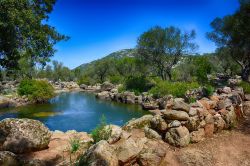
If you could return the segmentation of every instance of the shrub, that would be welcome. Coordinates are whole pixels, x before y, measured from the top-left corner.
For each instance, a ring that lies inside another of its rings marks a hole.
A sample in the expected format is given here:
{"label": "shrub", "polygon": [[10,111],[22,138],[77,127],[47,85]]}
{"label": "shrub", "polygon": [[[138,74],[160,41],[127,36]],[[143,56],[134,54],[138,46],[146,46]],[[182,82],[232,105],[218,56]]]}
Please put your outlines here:
{"label": "shrub", "polygon": [[125,89],[131,91],[135,92],[136,93],[146,92],[147,91],[151,88],[152,88],[153,84],[152,83],[149,79],[144,76],[132,76],[128,77],[125,81]]}
{"label": "shrub", "polygon": [[157,83],[155,87],[153,87],[149,92],[154,95],[153,96],[158,98],[161,97],[172,94],[175,97],[185,97],[185,92],[186,94],[187,90],[191,90],[199,87],[199,84],[195,82],[187,83],[189,82],[173,82],[161,81]]}
{"label": "shrub", "polygon": [[250,83],[243,81],[241,83],[240,82],[238,86],[242,87],[244,91],[245,92],[243,93],[250,94]]}
{"label": "shrub", "polygon": [[79,80],[78,78],[78,83],[79,85],[83,84],[88,85],[93,85],[97,82],[96,81],[88,76],[82,76]]}
{"label": "shrub", "polygon": [[213,94],[215,90],[215,88],[211,85],[207,85],[204,87],[205,93],[205,95],[208,97],[212,95],[213,95]]}
{"label": "shrub", "polygon": [[22,96],[25,95],[31,100],[39,103],[48,101],[50,98],[54,97],[54,90],[53,86],[46,81],[44,80],[38,80],[24,79],[26,80],[22,80],[18,88],[18,94]]}
{"label": "shrub", "polygon": [[113,84],[118,84],[122,83],[123,79],[123,77],[119,75],[113,75],[115,76],[111,76],[109,77],[109,81]]}
{"label": "shrub", "polygon": [[102,115],[100,122],[100,123],[91,133],[93,139],[95,143],[96,143],[102,140],[108,140],[108,139],[110,136],[112,131],[110,127],[107,127],[106,119],[104,115]]}

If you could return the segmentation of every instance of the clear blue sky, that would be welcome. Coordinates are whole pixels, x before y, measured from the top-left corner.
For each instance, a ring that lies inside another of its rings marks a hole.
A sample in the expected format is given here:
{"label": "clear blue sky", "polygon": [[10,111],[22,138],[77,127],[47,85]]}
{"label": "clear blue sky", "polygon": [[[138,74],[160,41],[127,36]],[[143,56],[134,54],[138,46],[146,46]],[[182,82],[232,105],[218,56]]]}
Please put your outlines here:
{"label": "clear blue sky", "polygon": [[197,36],[196,40],[199,47],[198,53],[213,52],[215,48],[214,44],[206,38],[205,33],[211,30],[210,23],[215,17],[221,17],[225,15],[233,13],[238,7],[238,0],[58,0],[53,11],[50,16],[49,24],[56,27],[58,31],[71,37],[67,42],[61,42],[55,46],[58,51],[57,51],[53,59],[63,62],[65,66],[67,66],[72,69],[83,63],[86,63],[105,56],[108,54],[121,49],[130,48],[134,48],[139,35],[153,26],[158,25],[165,27],[171,25],[176,26],[186,31],[193,29],[197,31]]}

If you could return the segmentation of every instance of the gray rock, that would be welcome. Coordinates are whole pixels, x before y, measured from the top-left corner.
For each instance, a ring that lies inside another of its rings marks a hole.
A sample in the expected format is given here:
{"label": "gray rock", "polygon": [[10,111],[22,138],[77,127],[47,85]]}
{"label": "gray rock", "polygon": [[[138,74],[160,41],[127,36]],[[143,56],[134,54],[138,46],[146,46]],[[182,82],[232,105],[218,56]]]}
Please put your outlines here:
{"label": "gray rock", "polygon": [[189,119],[189,116],[186,112],[182,111],[170,110],[166,110],[168,111],[161,112],[163,113],[163,117],[168,120],[178,120],[183,121],[184,119],[184,121]]}
{"label": "gray rock", "polygon": [[0,146],[1,150],[12,151],[10,152],[17,153],[24,153],[33,151],[40,150],[47,148],[50,141],[51,135],[51,133],[47,127],[39,121],[35,120],[27,119],[17,119],[11,118],[9,119],[5,119],[1,121],[0,122]]}
{"label": "gray rock", "polygon": [[142,104],[142,108],[145,110],[155,110],[159,108],[158,104],[156,103],[158,102],[154,102],[152,101],[150,102],[143,102]]}
{"label": "gray rock", "polygon": [[134,129],[141,129],[145,127],[150,127],[150,123],[153,117],[152,115],[146,115],[142,116],[143,117],[137,119],[133,119],[127,122],[122,128],[124,130],[129,130],[127,131]]}
{"label": "gray rock", "polygon": [[172,121],[169,125],[168,124],[169,128],[177,127],[181,126],[181,122],[177,120]]}
{"label": "gray rock", "polygon": [[200,120],[198,116],[193,116],[195,117],[190,117],[188,121],[185,126],[187,127],[187,128],[190,132],[193,131],[198,130],[198,129],[200,126]]}
{"label": "gray rock", "polygon": [[167,130],[168,126],[164,119],[160,116],[162,115],[155,115],[151,120],[150,122],[151,126],[151,128],[155,129],[157,131],[161,132],[165,132]]}
{"label": "gray rock", "polygon": [[150,139],[162,139],[162,137],[155,131],[154,130],[147,127],[145,127],[144,130],[145,136]]}
{"label": "gray rock", "polygon": [[107,141],[101,140],[103,141],[100,141],[96,144],[90,147],[85,153],[82,158],[80,162],[80,165],[99,166],[101,165],[108,166],[117,166],[118,164],[118,160],[116,156],[114,147],[108,144]]}
{"label": "gray rock", "polygon": [[170,128],[168,132],[167,132],[165,137],[165,141],[174,146],[181,147],[187,146],[188,145],[190,141],[190,137],[189,132],[187,128],[183,126],[179,126],[181,127],[174,128]]}
{"label": "gray rock", "polygon": [[103,100],[111,100],[110,93],[111,92],[106,91],[102,91],[104,92],[97,93],[96,97]]}
{"label": "gray rock", "polygon": [[112,83],[108,82],[104,82],[101,86],[101,91],[109,91],[115,87]]}
{"label": "gray rock", "polygon": [[172,109],[177,110],[186,111],[184,112],[189,113],[190,107],[187,103],[184,102],[184,99],[180,98],[175,98],[174,100],[174,104],[172,108]]}

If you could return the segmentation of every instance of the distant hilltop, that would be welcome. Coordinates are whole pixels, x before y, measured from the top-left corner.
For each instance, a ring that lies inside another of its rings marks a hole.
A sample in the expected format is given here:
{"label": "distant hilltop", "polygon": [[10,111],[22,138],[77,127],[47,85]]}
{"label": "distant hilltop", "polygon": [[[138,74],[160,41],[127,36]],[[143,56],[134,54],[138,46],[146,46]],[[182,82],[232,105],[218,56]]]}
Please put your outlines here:
{"label": "distant hilltop", "polygon": [[134,49],[121,49],[123,50],[116,51],[100,59],[96,60],[93,61],[89,63],[85,63],[75,68],[75,69],[79,69],[83,71],[84,70],[88,68],[88,67],[92,65],[96,62],[99,61],[103,61],[101,60],[111,58],[115,59],[119,59],[125,57],[134,57],[135,53],[136,50]]}

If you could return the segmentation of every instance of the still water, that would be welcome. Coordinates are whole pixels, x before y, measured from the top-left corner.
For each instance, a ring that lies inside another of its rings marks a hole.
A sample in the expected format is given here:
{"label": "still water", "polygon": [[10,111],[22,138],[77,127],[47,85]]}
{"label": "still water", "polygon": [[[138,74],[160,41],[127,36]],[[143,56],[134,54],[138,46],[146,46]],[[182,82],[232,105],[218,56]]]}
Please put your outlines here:
{"label": "still water", "polygon": [[62,131],[73,130],[89,132],[94,128],[100,123],[100,118],[104,115],[108,124],[112,124],[121,125],[125,124],[129,119],[140,117],[148,113],[148,112],[141,110],[140,106],[134,105],[129,105],[111,102],[104,101],[96,99],[94,95],[82,92],[72,92],[70,93],[61,93],[56,97],[50,100],[49,104],[44,104],[30,105],[16,108],[6,109],[0,110],[0,120],[7,118],[28,118],[40,120],[42,122],[51,130],[60,130]]}

